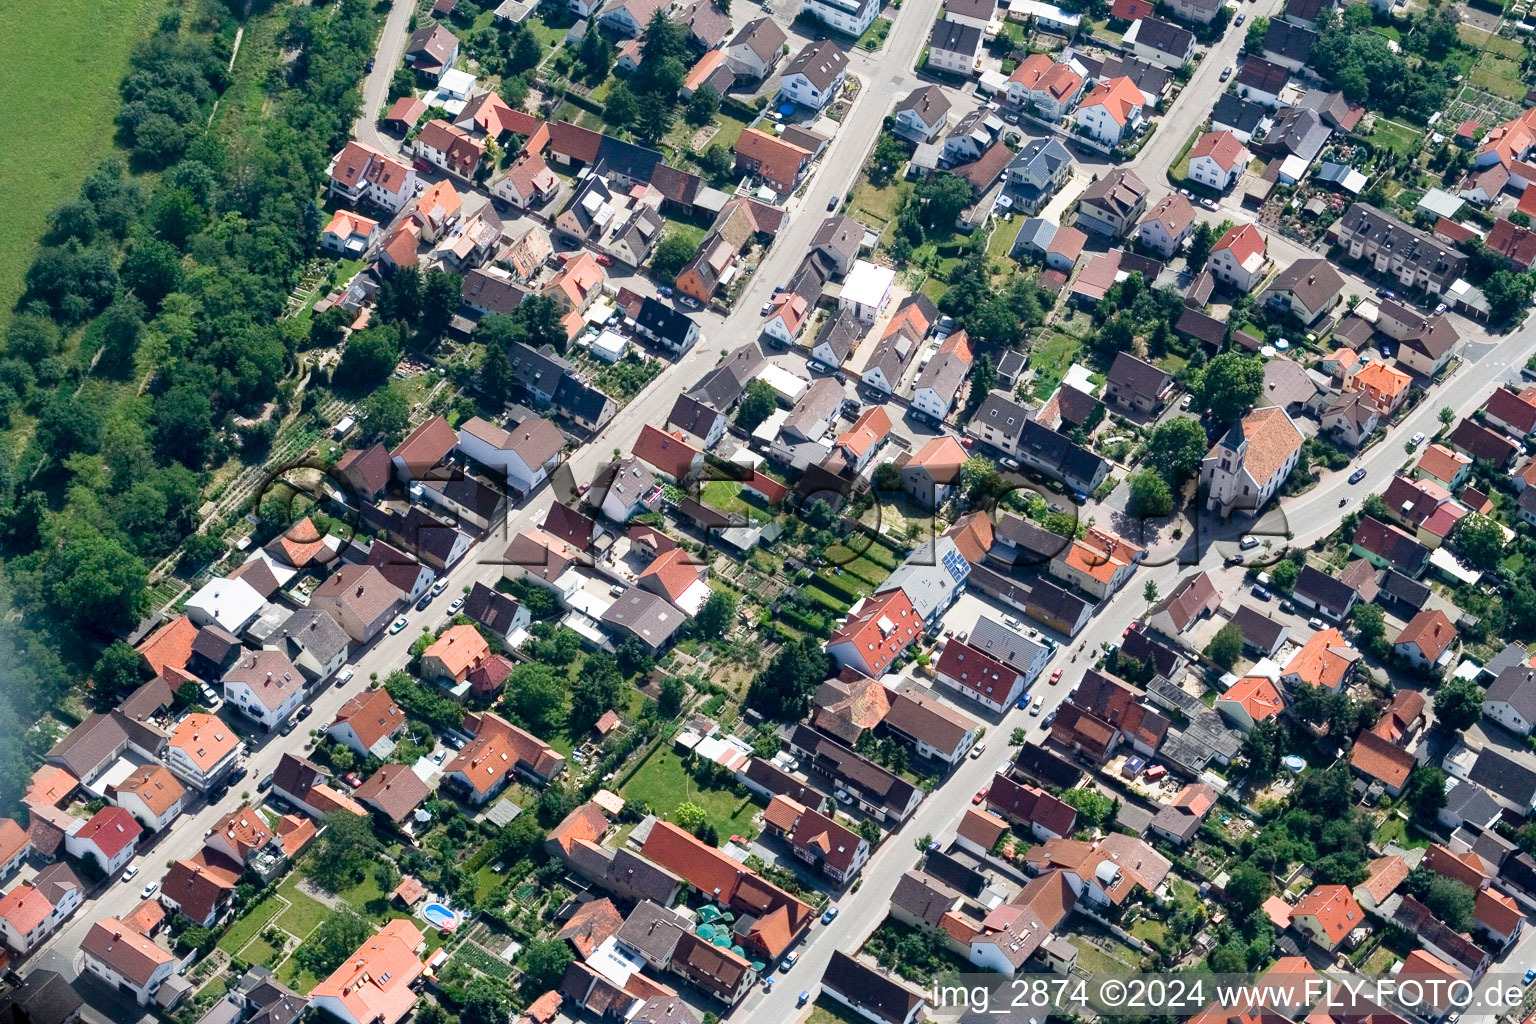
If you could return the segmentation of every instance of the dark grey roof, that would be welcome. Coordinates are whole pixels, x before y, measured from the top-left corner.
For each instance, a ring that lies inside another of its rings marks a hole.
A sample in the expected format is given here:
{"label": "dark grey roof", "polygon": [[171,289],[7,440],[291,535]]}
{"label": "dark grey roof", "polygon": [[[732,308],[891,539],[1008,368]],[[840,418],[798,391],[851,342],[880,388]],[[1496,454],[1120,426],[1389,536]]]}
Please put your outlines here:
{"label": "dark grey roof", "polygon": [[1172,70],[1133,56],[1109,56],[1101,62],[1093,62],[1086,59],[1084,54],[1074,52],[1073,59],[1090,69],[1090,78],[1110,79],[1116,77],[1130,77],[1142,92],[1154,96],[1161,96],[1172,84],[1174,77]]}
{"label": "dark grey roof", "polygon": [[1299,61],[1305,63],[1308,58],[1311,48],[1317,37],[1314,32],[1280,19],[1273,19],[1264,38],[1263,47],[1266,53],[1273,52],[1287,59]]}
{"label": "dark grey roof", "polygon": [[938,927],[944,913],[948,911],[961,896],[960,892],[941,881],[921,871],[909,870],[899,880],[890,900],[892,906],[901,909],[931,927]]}
{"label": "dark grey roof", "polygon": [[1075,788],[1085,772],[1069,761],[1039,746],[1027,744],[1019,750],[1014,762],[1016,771],[1029,779],[1044,785],[1065,789]]}
{"label": "dark grey roof", "polygon": [[1248,605],[1241,605],[1233,615],[1231,620],[1239,629],[1243,636],[1245,642],[1263,651],[1271,651],[1286,627],[1258,610]]}
{"label": "dark grey roof", "polygon": [[808,307],[813,307],[819,299],[825,284],[831,278],[831,270],[819,254],[813,252],[806,255],[786,289],[806,300]]}
{"label": "dark grey roof", "polygon": [[1432,592],[1429,587],[1388,566],[1377,594],[1385,594],[1391,599],[1406,605],[1416,610],[1420,609],[1428,599]]}
{"label": "dark grey roof", "polygon": [[834,950],[822,979],[822,987],[838,994],[863,1016],[890,1024],[902,1024],[923,1002],[923,997],[872,968],[866,966],[840,950]]}
{"label": "dark grey roof", "polygon": [[801,440],[815,440],[810,430],[818,424],[822,424],[822,430],[833,421],[844,399],[844,388],[833,377],[820,377],[815,380],[793,407],[781,427],[781,431]]}
{"label": "dark grey roof", "polygon": [[870,803],[879,805],[899,816],[906,815],[916,789],[905,779],[890,772],[847,747],[801,724],[792,731],[789,742],[792,748],[807,752],[817,772],[824,774]]}
{"label": "dark grey roof", "polygon": [[467,617],[486,626],[499,634],[504,635],[510,630],[520,608],[516,599],[491,588],[477,581],[466,598],[462,611]]}
{"label": "dark grey roof", "polygon": [[83,1006],[83,1001],[71,984],[58,973],[44,969],[36,969],[29,973],[18,987],[9,993],[0,1004],[0,1008],[15,1014],[16,1024],[64,1024],[79,1014]]}
{"label": "dark grey roof", "polygon": [[1505,798],[1521,806],[1530,806],[1536,799],[1536,771],[1491,748],[1487,748],[1480,753],[1469,775],[1470,780],[1484,786],[1492,793]]}
{"label": "dark grey roof", "polygon": [[1273,123],[1258,144],[1264,151],[1296,156],[1310,163],[1316,158],[1329,138],[1331,131],[1317,112],[1303,107],[1286,107],[1275,115]]}
{"label": "dark grey roof", "polygon": [[830,39],[806,44],[785,69],[782,77],[787,78],[797,74],[802,75],[819,90],[826,90],[847,67],[848,61],[846,54]]}
{"label": "dark grey roof", "polygon": [[662,303],[650,296],[645,296],[636,319],[636,324],[659,337],[678,344],[683,343],[694,324],[692,317]]}
{"label": "dark grey roof", "polygon": [[1027,358],[1024,353],[1011,349],[1006,349],[999,356],[996,367],[997,374],[1000,381],[1015,381],[1027,366]]}
{"label": "dark grey roof", "polygon": [[606,625],[639,638],[654,649],[662,647],[683,623],[685,616],[664,599],[632,586],[602,615],[602,622]]}
{"label": "dark grey roof", "polygon": [[762,17],[746,23],[727,44],[727,48],[731,48],[746,44],[758,58],[766,62],[770,61],[786,41],[788,37],[772,18]]}
{"label": "dark grey roof", "polygon": [[707,373],[689,390],[689,394],[723,411],[729,409],[740,396],[749,380],[753,377],[766,361],[756,341],[748,341],[733,351],[719,364]]}
{"label": "dark grey roof", "polygon": [[350,641],[347,634],[328,612],[311,609],[301,609],[292,614],[270,639],[269,646],[283,645],[291,661],[299,651],[309,652],[322,664],[329,663],[337,654],[347,649]]}
{"label": "dark grey roof", "polygon": [[1320,571],[1310,565],[1302,567],[1293,591],[1294,595],[1306,598],[1325,608],[1339,612],[1349,607],[1351,601],[1357,597],[1356,592],[1344,582]]}
{"label": "dark grey roof", "polygon": [[592,385],[578,380],[573,376],[569,375],[562,378],[553,398],[554,405],[573,417],[593,421],[601,420],[609,405],[613,404],[613,400],[599,389]]}
{"label": "dark grey roof", "polygon": [[866,228],[862,224],[850,217],[839,215],[835,215],[825,218],[811,242],[812,249],[825,247],[835,253],[845,261],[850,260],[858,254]]}
{"label": "dark grey roof", "polygon": [[1452,815],[1481,826],[1497,820],[1502,812],[1499,805],[1483,787],[1470,781],[1458,780],[1457,784],[1447,788],[1445,811]]}
{"label": "dark grey roof", "polygon": [[723,414],[708,404],[688,394],[680,394],[676,399],[668,416],[667,425],[691,433],[700,438],[705,437]]}
{"label": "dark grey roof", "polygon": [[814,787],[788,774],[762,758],[754,756],[749,761],[743,773],[751,782],[773,794],[786,796],[805,806],[820,811],[828,797]]}
{"label": "dark grey roof", "polygon": [[980,44],[983,31],[973,26],[947,20],[939,20],[934,22],[930,35],[929,45],[931,49],[936,49],[951,53],[957,53],[974,56]]}
{"label": "dark grey roof", "polygon": [[619,942],[639,952],[652,962],[664,962],[671,959],[672,953],[681,937],[689,932],[688,923],[670,910],[648,900],[638,903],[614,935]]}
{"label": "dark grey roof", "polygon": [[913,110],[925,124],[933,125],[946,116],[952,105],[942,89],[934,85],[925,85],[915,89],[896,107],[897,113]]}
{"label": "dark grey roof", "polygon": [[844,308],[840,310],[826,322],[818,333],[812,346],[812,350],[824,344],[828,345],[839,363],[846,360],[851,353],[860,332],[860,324],[851,309]]}
{"label": "dark grey roof", "polygon": [[517,341],[508,347],[509,362],[519,383],[526,388],[550,395],[555,393],[560,382],[571,369],[571,365],[547,346],[537,351]]}
{"label": "dark grey roof", "polygon": [[1507,702],[1526,722],[1536,722],[1536,669],[1524,663],[1504,669],[1487,689],[1484,700]]}
{"label": "dark grey roof", "polygon": [[1257,103],[1245,99],[1233,93],[1223,93],[1215,105],[1212,115],[1213,126],[1222,126],[1240,131],[1250,135],[1256,131],[1261,123],[1268,115],[1268,109]]}
{"label": "dark grey roof", "polygon": [[1144,18],[1137,22],[1136,43],[1151,47],[1163,53],[1176,56],[1186,53],[1195,40],[1193,34],[1185,29],[1157,18]]}
{"label": "dark grey roof", "polygon": [[1133,395],[1155,400],[1172,379],[1172,375],[1158,367],[1127,352],[1119,352],[1116,357],[1105,379],[1109,385]]}
{"label": "dark grey roof", "polygon": [[1347,230],[1364,244],[1374,244],[1383,251],[1390,251],[1402,257],[1407,267],[1424,268],[1440,288],[1444,287],[1465,271],[1467,257],[1454,248],[1367,203],[1357,202],[1352,204],[1337,223],[1340,230]]}
{"label": "dark grey roof", "polygon": [[1505,669],[1519,665],[1525,664],[1529,661],[1530,653],[1524,646],[1518,643],[1510,642],[1495,656],[1482,666],[1482,673],[1492,678],[1497,678]]}
{"label": "dark grey roof", "polygon": [[1014,513],[1004,513],[994,527],[994,537],[1014,548],[1014,564],[1043,564],[1048,562],[1066,549],[1069,544],[1068,539]]}
{"label": "dark grey roof", "polygon": [[993,389],[983,401],[967,425],[967,431],[972,432],[981,427],[989,427],[1006,437],[1015,438],[1020,436],[1033,411],[1026,405],[1014,399],[1009,393]]}
{"label": "dark grey roof", "polygon": [[1005,665],[1022,670],[1033,664],[1044,650],[1042,645],[990,618],[984,614],[975,622],[967,642],[970,646]]}
{"label": "dark grey roof", "polygon": [[1075,443],[1065,436],[1031,419],[1022,431],[1019,447],[1067,481],[1091,481],[1105,468],[1106,463],[1101,457]]}

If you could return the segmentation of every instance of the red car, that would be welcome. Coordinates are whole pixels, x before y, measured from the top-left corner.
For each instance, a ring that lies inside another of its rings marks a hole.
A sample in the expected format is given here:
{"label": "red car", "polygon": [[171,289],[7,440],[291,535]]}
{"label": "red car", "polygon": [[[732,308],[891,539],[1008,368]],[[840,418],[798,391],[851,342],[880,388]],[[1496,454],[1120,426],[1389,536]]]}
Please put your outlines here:
{"label": "red car", "polygon": [[975,805],[979,805],[985,800],[988,791],[985,787],[978,790],[973,797],[971,802]]}
{"label": "red car", "polygon": [[608,267],[612,265],[612,261],[611,257],[605,254],[598,254],[595,256],[595,260],[600,266]]}
{"label": "red car", "polygon": [[1063,675],[1063,668],[1056,668],[1049,678],[1049,684],[1054,685],[1059,682]]}
{"label": "red car", "polygon": [[362,782],[361,778],[355,773],[348,772],[343,776],[343,780],[351,787],[355,789],[361,786]]}

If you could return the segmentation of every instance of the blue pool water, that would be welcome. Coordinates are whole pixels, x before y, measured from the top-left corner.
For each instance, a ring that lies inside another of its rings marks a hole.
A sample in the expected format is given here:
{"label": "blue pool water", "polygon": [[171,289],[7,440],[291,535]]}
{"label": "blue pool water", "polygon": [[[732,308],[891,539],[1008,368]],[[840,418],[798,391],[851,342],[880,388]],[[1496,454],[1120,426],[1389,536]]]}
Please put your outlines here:
{"label": "blue pool water", "polygon": [[458,920],[457,914],[441,904],[435,903],[429,903],[423,910],[423,915],[429,923],[441,930],[448,931],[455,928]]}

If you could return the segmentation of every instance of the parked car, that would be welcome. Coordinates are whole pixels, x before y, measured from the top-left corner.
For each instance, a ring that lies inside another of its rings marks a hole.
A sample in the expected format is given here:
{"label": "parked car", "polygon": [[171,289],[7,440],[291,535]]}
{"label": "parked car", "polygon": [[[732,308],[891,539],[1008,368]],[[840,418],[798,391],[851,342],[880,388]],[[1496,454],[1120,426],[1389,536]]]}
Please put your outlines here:
{"label": "parked car", "polygon": [[823,924],[829,924],[838,915],[838,908],[834,905],[827,908],[821,919]]}
{"label": "parked car", "polygon": [[1044,716],[1041,721],[1042,726],[1047,727],[1051,725],[1057,714],[1057,710],[1055,708]]}
{"label": "parked car", "polygon": [[1055,685],[1060,682],[1063,675],[1063,668],[1058,667],[1051,674],[1048,681],[1050,685]]}
{"label": "parked car", "polygon": [[985,743],[978,743],[970,750],[969,757],[972,759],[976,759],[981,756],[985,749]]}
{"label": "parked car", "polygon": [[355,676],[355,668],[351,666],[344,666],[337,675],[335,686],[340,689]]}
{"label": "parked car", "polygon": [[1207,210],[1213,212],[1219,211],[1219,206],[1214,200],[1207,198],[1202,198],[1200,201],[1201,206]]}
{"label": "parked car", "polygon": [[432,598],[438,596],[448,587],[449,583],[448,577],[444,576],[435,581],[430,591]]}
{"label": "parked car", "polygon": [[1279,607],[1282,612],[1289,613],[1295,613],[1295,606],[1293,602],[1288,599],[1282,599],[1279,604]]}
{"label": "parked car", "polygon": [[801,954],[797,951],[793,951],[785,955],[781,962],[780,967],[781,972],[788,972],[798,961]]}
{"label": "parked car", "polygon": [[[298,726],[298,719],[290,718],[286,720],[281,728],[281,732],[285,735],[290,735]],[[214,797],[209,801],[216,803],[218,798]]]}
{"label": "parked car", "polygon": [[1410,440],[1410,444],[1415,448],[1421,444],[1425,439],[1426,436],[1424,432],[1420,431],[1415,433]]}
{"label": "parked car", "polygon": [[1395,292],[1382,286],[1382,288],[1377,288],[1376,293],[1377,297],[1387,299],[1396,299]]}
{"label": "parked car", "polygon": [[348,772],[342,776],[343,781],[352,788],[359,788],[362,784],[362,779],[354,772]]}
{"label": "parked car", "polygon": [[810,995],[808,991],[803,990],[797,998],[797,1007],[802,1007],[809,1001]]}
{"label": "parked car", "polygon": [[146,900],[150,898],[156,891],[159,887],[159,881],[151,881],[141,889],[140,898]]}
{"label": "parked car", "polygon": [[988,790],[985,787],[978,790],[973,796],[971,802],[975,805],[980,805],[986,798]]}
{"label": "parked car", "polygon": [[1260,542],[1257,538],[1252,535],[1244,535],[1240,541],[1240,549],[1246,551],[1258,546]]}
{"label": "parked car", "polygon": [[124,880],[130,880],[134,878],[139,871],[139,865],[135,863],[136,864],[130,864],[124,871],[122,876]]}
{"label": "parked car", "polygon": [[397,634],[404,630],[408,624],[408,618],[405,616],[399,616],[391,625],[388,630],[391,635]]}
{"label": "parked car", "polygon": [[259,792],[264,792],[271,788],[274,782],[274,775],[270,772],[259,781],[257,787]]}
{"label": "parked car", "polygon": [[595,261],[600,265],[606,267],[612,266],[613,261],[611,257],[606,254],[599,253],[595,257]]}
{"label": "parked car", "polygon": [[1251,591],[1252,595],[1260,600],[1267,601],[1272,598],[1272,594],[1264,586],[1255,584]]}
{"label": "parked car", "polygon": [[219,694],[210,686],[204,684],[200,689],[201,695],[206,703],[211,706],[219,702]]}
{"label": "parked car", "polygon": [[1037,695],[1032,704],[1029,712],[1031,716],[1039,716],[1043,706],[1043,695]]}
{"label": "parked car", "polygon": [[767,316],[772,312],[773,306],[772,300],[763,304],[760,310],[760,316]]}
{"label": "parked car", "polygon": [[1243,25],[1246,20],[1246,14],[1239,13],[1235,20],[1235,25],[1239,26]]}
{"label": "parked car", "polygon": [[1366,477],[1366,471],[1364,468],[1360,468],[1350,475],[1348,482],[1352,485],[1357,484]]}
{"label": "parked car", "polygon": [[450,616],[456,615],[462,608],[465,602],[465,598],[461,597],[451,602],[447,609],[447,614]]}
{"label": "parked car", "polygon": [[838,197],[834,195],[828,201],[826,209],[830,212],[836,210],[838,202]]}
{"label": "parked car", "polygon": [[1442,302],[1435,307],[1434,314],[1438,316],[1447,312],[1448,307],[1446,303]]}
{"label": "parked car", "polygon": [[369,57],[365,62],[365,72],[370,73],[373,71],[376,63],[375,58]]}
{"label": "parked car", "polygon": [[1530,985],[1534,979],[1536,981],[1536,966],[1527,970],[1523,980],[1525,985]]}
{"label": "parked car", "polygon": [[313,704],[305,704],[297,711],[297,718],[300,720],[306,719],[309,715],[313,713],[314,709]]}
{"label": "parked car", "polygon": [[1319,617],[1313,616],[1308,619],[1308,625],[1315,630],[1321,630],[1326,628],[1326,623]]}
{"label": "parked car", "polygon": [[1220,80],[1224,82],[1229,79],[1233,71],[1233,67],[1229,65],[1230,66],[1225,67],[1220,76]]}
{"label": "parked car", "polygon": [[415,606],[416,610],[421,611],[425,610],[431,603],[435,595],[429,592],[421,597]]}

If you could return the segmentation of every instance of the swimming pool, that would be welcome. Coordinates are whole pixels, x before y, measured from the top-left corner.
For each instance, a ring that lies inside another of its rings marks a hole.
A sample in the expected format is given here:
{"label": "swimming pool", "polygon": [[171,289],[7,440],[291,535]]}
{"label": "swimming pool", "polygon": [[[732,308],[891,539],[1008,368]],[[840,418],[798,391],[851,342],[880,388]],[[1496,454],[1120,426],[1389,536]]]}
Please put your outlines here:
{"label": "swimming pool", "polygon": [[458,915],[446,907],[438,903],[429,903],[423,909],[423,917],[432,925],[443,931],[452,931],[458,923]]}

